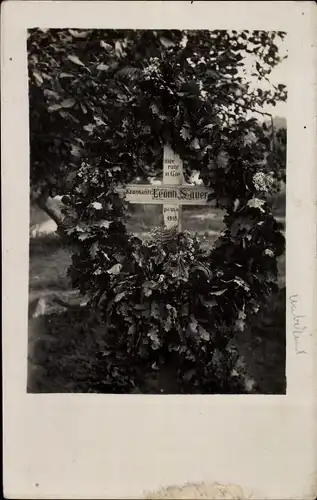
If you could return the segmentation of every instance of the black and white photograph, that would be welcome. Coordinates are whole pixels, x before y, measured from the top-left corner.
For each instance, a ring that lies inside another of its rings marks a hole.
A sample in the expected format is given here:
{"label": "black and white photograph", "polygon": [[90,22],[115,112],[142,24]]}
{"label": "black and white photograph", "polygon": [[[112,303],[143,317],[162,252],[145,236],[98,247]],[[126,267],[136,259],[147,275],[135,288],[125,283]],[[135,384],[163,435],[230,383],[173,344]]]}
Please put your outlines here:
{"label": "black and white photograph", "polygon": [[185,499],[314,500],[316,496],[316,372],[315,367],[317,275],[316,174],[316,56],[317,34],[314,2],[285,1],[84,1],[3,1],[1,21],[1,132],[3,319],[2,323],[3,403],[3,475],[5,499]]}
{"label": "black and white photograph", "polygon": [[287,86],[283,70],[287,56],[287,33],[281,31],[227,30],[178,30],[52,29],[37,27],[27,31],[30,155],[29,307],[27,392],[36,393],[191,394],[286,394],[285,253],[285,204],[286,200]]}

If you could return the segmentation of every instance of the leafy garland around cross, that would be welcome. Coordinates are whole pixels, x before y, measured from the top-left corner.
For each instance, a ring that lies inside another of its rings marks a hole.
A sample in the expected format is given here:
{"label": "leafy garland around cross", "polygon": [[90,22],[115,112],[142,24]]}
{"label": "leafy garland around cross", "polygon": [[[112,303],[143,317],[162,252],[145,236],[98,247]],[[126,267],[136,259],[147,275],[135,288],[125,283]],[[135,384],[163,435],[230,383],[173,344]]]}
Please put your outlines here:
{"label": "leafy garland around cross", "polygon": [[[105,337],[108,347],[101,362],[106,382],[105,391],[130,391],[140,385],[145,373],[168,371],[174,379],[177,392],[240,392],[241,378],[232,376],[236,358],[231,342],[269,295],[276,291],[277,257],[284,251],[284,239],[266,201],[284,167],[274,149],[275,137],[271,138],[257,120],[245,118],[248,111],[286,98],[285,88],[281,85],[271,91],[250,90],[240,73],[244,63],[242,54],[252,50],[256,56],[255,71],[260,79],[265,79],[279,60],[275,39],[284,33],[252,32],[154,32],[142,31],[106,32],[50,31],[45,33],[34,30],[29,37],[31,114],[31,180],[36,198],[40,199],[55,191],[65,194],[63,200],[72,215],[71,222],[63,226],[64,232],[75,249],[70,274],[73,285],[90,296],[90,305],[101,312],[105,325]],[[143,242],[126,231],[127,204],[115,190],[141,175],[146,179],[161,172],[163,147],[167,142],[181,158],[186,176],[196,169],[206,186],[214,190],[217,206],[226,211],[226,230],[213,247],[205,251],[198,236],[185,231],[170,243],[159,237],[160,229],[154,229],[150,241]],[[48,162],[42,152],[47,140],[51,147]]]}

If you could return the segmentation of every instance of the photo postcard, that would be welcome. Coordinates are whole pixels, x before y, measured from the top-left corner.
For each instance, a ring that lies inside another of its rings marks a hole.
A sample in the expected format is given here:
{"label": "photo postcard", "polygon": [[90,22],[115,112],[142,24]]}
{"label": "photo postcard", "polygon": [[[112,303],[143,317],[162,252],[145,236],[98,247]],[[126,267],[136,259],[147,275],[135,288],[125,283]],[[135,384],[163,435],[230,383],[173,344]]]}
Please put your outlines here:
{"label": "photo postcard", "polygon": [[2,6],[1,72],[2,130],[4,483],[5,498],[96,498],[180,498],[314,500],[317,489],[315,378],[316,330],[316,50],[316,8],[314,2],[66,1],[6,1]]}

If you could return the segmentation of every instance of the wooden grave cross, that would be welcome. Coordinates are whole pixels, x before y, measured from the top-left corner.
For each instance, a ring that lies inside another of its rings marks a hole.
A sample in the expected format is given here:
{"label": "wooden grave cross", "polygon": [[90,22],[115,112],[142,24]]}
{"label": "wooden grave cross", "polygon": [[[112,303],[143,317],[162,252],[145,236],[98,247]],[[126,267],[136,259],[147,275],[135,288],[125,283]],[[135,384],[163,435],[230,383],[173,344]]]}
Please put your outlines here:
{"label": "wooden grave cross", "polygon": [[204,205],[208,203],[208,195],[213,192],[212,189],[201,186],[197,186],[185,184],[183,173],[183,163],[179,156],[167,145],[165,145],[163,156],[163,181],[161,185],[142,185],[132,184],[126,185],[124,191],[126,199],[129,203],[138,204],[159,204],[163,205],[164,226],[168,229],[176,227],[179,233],[182,229],[181,222],[181,209],[182,205]]}

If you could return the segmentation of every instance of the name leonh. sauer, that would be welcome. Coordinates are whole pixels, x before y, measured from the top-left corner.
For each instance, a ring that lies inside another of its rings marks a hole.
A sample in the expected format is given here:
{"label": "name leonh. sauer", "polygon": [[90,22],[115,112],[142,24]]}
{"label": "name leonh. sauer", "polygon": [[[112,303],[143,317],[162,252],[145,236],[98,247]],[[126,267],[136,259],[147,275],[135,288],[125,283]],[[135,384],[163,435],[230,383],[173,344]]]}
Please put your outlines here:
{"label": "name leonh. sauer", "polygon": [[153,199],[172,199],[181,200],[206,199],[208,193],[204,191],[195,191],[184,187],[180,187],[182,188],[172,190],[168,190],[163,188],[154,188],[152,196]]}

